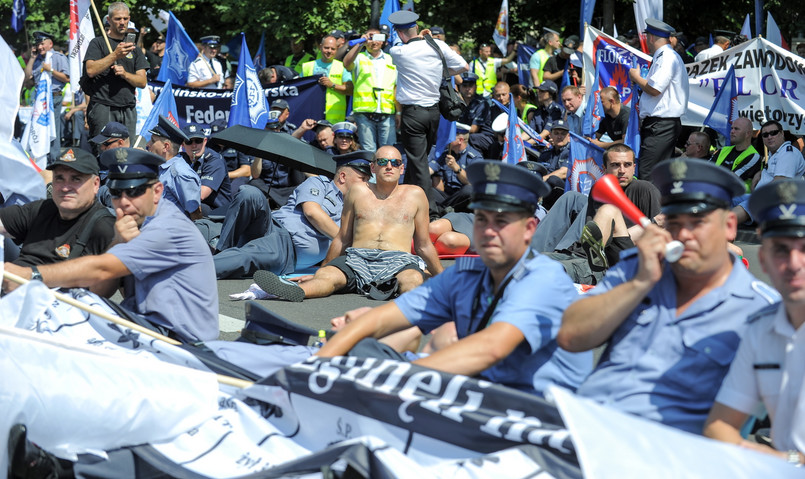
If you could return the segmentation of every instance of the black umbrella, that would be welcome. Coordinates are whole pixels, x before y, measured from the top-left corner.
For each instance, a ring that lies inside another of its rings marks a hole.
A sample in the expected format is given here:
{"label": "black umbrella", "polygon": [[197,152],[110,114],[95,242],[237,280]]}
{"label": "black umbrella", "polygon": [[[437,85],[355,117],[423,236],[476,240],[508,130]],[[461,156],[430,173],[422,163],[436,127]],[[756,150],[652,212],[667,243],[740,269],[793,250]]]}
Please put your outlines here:
{"label": "black umbrella", "polygon": [[233,148],[245,154],[274,161],[304,172],[334,176],[336,166],[335,162],[329,154],[287,134],[252,128],[239,125],[235,125],[213,135],[211,141],[224,146]]}

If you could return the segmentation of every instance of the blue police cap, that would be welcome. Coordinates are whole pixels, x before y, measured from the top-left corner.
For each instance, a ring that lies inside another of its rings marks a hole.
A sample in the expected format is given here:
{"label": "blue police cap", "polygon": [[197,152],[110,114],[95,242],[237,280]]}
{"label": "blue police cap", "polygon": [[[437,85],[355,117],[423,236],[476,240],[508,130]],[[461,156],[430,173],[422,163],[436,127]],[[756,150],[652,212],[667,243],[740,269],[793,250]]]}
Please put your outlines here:
{"label": "blue police cap", "polygon": [[342,121],[344,122],[339,122],[332,126],[332,128],[335,134],[348,134],[355,135],[357,131],[357,126],[353,123],[346,121]]}
{"label": "blue police cap", "polygon": [[275,99],[270,105],[270,109],[275,109],[284,110],[289,109],[289,105],[287,101],[283,99]]}
{"label": "blue police cap", "polygon": [[49,39],[53,42],[55,40],[54,36],[46,32],[40,31],[36,31],[34,32],[33,33],[34,43],[37,44],[45,39]]}
{"label": "blue police cap", "polygon": [[443,28],[438,26],[431,26],[430,29],[432,35],[445,35],[445,32]]}
{"label": "blue police cap", "polygon": [[165,138],[176,144],[180,144],[188,141],[187,137],[180,129],[164,116],[160,115],[156,126],[149,131],[152,135],[156,135],[160,137]]}
{"label": "blue police cap", "polygon": [[473,191],[472,198],[469,208],[496,211],[520,211],[533,213],[541,198],[549,193],[550,188],[538,175],[523,174],[523,169],[500,161],[485,160],[473,162],[467,166],[466,171]]}
{"label": "blue police cap", "polygon": [[528,160],[524,160],[517,163],[516,166],[524,168],[534,174],[539,176],[541,178],[549,173],[548,172],[544,164],[534,161]]}
{"label": "blue police cap", "polygon": [[745,191],[745,187],[737,175],[726,169],[704,160],[687,158],[677,158],[661,162],[651,171],[652,181],[658,188],[662,196],[662,212],[666,214],[696,214],[703,213],[716,209],[726,209],[730,208],[732,198],[741,194]]}
{"label": "blue police cap", "polygon": [[194,124],[189,124],[180,130],[185,134],[188,139],[199,138],[204,139],[208,137],[204,129],[200,125]]}
{"label": "blue police cap", "polygon": [[555,129],[564,129],[562,130],[570,131],[569,127],[565,121],[560,119],[552,122],[549,126],[549,131],[553,131]]}
{"label": "blue police cap", "polygon": [[212,122],[210,125],[211,131],[213,134],[218,133],[224,130],[228,127],[228,124],[226,119],[221,118]]}
{"label": "blue police cap", "polygon": [[805,237],[805,181],[797,179],[782,179],[767,184],[754,191],[749,200],[749,209],[759,226],[761,237],[795,237],[800,238]]}
{"label": "blue police cap", "polygon": [[467,82],[475,82],[478,80],[478,76],[474,73],[470,71],[469,71],[462,73],[461,77],[463,81],[462,85],[466,83]]}
{"label": "blue police cap", "polygon": [[208,36],[202,37],[200,38],[200,42],[205,45],[215,46],[220,44],[220,37],[215,35],[210,35]]}
{"label": "blue police cap", "polygon": [[547,91],[553,94],[555,94],[558,92],[558,88],[556,84],[556,83],[551,80],[545,79],[538,87],[537,85],[537,89],[543,91]]}
{"label": "blue police cap", "polygon": [[671,34],[675,33],[675,29],[669,25],[657,19],[649,18],[645,20],[646,26],[645,33],[654,35],[660,37],[665,38],[669,38]]}
{"label": "blue police cap", "polygon": [[104,152],[100,158],[101,164],[108,168],[108,188],[113,189],[129,189],[159,178],[159,166],[164,163],[164,159],[152,153],[136,148],[116,148]]}
{"label": "blue police cap", "polygon": [[113,138],[120,139],[125,138],[129,138],[130,134],[126,126],[118,122],[109,122],[104,126],[99,134],[89,140],[92,142],[99,144],[103,143]]}
{"label": "blue police cap", "polygon": [[374,157],[374,153],[366,150],[358,150],[356,151],[333,156],[333,159],[336,163],[337,167],[345,166],[349,166],[362,173],[368,176],[372,175],[370,167]]}
{"label": "blue police cap", "polygon": [[419,15],[413,12],[406,10],[399,10],[389,15],[388,20],[396,29],[404,30],[415,26],[418,19]]}
{"label": "blue police cap", "polygon": [[471,126],[463,123],[457,122],[456,123],[456,134],[465,134],[470,133]]}

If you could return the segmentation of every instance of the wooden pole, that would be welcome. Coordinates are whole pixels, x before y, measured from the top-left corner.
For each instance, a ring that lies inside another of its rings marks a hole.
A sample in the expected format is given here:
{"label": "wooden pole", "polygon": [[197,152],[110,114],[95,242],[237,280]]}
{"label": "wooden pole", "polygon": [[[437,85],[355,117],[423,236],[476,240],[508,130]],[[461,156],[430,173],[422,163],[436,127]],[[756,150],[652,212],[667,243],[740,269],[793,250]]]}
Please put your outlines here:
{"label": "wooden pole", "polygon": [[110,43],[101,18],[100,17],[94,1],[95,0],[90,0],[92,9],[94,13],[104,39],[110,54],[112,53],[112,51]]}
{"label": "wooden pole", "polygon": [[[112,315],[104,311],[78,301],[71,297],[55,291],[51,291],[55,298],[91,314],[95,315],[103,319],[173,345],[181,345],[182,343],[169,337],[165,336],[120,317]],[[252,382],[224,375],[216,374],[217,379],[219,383],[240,388],[245,388],[254,384]],[[7,271],[3,271],[3,277],[8,280],[18,284],[26,284],[30,281]]]}

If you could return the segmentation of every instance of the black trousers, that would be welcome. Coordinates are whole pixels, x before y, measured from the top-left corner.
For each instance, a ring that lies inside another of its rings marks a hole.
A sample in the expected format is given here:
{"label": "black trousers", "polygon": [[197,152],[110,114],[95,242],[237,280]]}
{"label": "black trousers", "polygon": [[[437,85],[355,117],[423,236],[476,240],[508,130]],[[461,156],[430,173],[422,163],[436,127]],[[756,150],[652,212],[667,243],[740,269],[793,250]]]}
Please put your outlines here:
{"label": "black trousers", "polygon": [[404,183],[421,186],[426,194],[430,194],[431,184],[427,157],[431,147],[435,144],[439,122],[440,114],[437,105],[422,107],[415,105],[403,105],[401,116],[401,139],[407,159],[406,168],[404,174]]}
{"label": "black trousers", "polygon": [[651,181],[651,172],[658,163],[671,157],[678,138],[682,130],[680,118],[647,117],[641,121],[641,143],[639,157],[637,161],[638,173],[638,178],[647,181]]}

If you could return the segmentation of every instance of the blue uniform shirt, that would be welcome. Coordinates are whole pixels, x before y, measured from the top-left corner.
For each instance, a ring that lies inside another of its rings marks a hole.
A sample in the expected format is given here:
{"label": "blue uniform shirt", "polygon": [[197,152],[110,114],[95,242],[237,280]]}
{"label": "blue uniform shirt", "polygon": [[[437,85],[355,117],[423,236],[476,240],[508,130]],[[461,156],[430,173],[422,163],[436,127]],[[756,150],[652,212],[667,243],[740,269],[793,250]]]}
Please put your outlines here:
{"label": "blue uniform shirt", "polygon": [[[204,153],[194,162],[189,164],[199,177],[201,186],[206,186],[212,189],[212,193],[202,202],[213,208],[218,208],[229,204],[232,199],[231,182],[229,178],[225,162],[220,154],[206,147]],[[181,155],[189,162],[189,157],[186,152]]]}
{"label": "blue uniform shirt", "polygon": [[[531,393],[542,393],[548,384],[554,384],[574,390],[592,369],[592,352],[570,353],[558,348],[555,338],[559,328],[563,312],[578,296],[575,287],[560,264],[529,249],[506,276],[511,278],[488,323],[504,322],[514,325],[523,333],[525,339],[512,353],[497,364],[480,374],[488,380]],[[428,332],[449,321],[455,321],[458,338],[463,339],[474,332],[494,295],[489,271],[480,258],[458,258],[455,265],[429,280],[419,287],[400,296],[395,302],[407,319],[422,330]]]}
{"label": "blue uniform shirt", "polygon": [[[608,406],[696,434],[700,434],[715,397],[734,357],[742,336],[747,327],[746,320],[748,315],[776,301],[777,293],[756,279],[735,256],[732,271],[725,284],[695,301],[680,316],[676,315],[676,281],[669,264],[665,265],[663,276],[643,301],[614,332],[596,368],[578,389],[577,394],[591,398]],[[608,271],[601,283],[586,294],[592,295],[602,294],[635,277],[638,267],[637,250],[633,249],[622,253],[622,259]]]}
{"label": "blue uniform shirt", "polygon": [[[69,76],[69,62],[67,58],[64,54],[54,51],[53,50],[50,63],[52,71],[57,71]],[[35,86],[38,84],[42,71],[41,69],[45,59],[45,56],[38,55],[34,60],[32,67],[32,75]],[[61,91],[66,84],[51,75],[52,85],[52,91]],[[73,82],[77,84],[78,79],[73,79]]]}
{"label": "blue uniform shirt", "polygon": [[115,245],[107,252],[118,258],[132,274],[125,282],[125,299],[121,304],[157,323],[167,327],[188,341],[205,341],[218,339],[218,295],[214,265],[209,248],[195,225],[172,203],[162,199],[157,206],[156,214],[145,219],[138,236],[128,242]]}
{"label": "blue uniform shirt", "polygon": [[332,240],[314,228],[302,211],[302,204],[309,201],[319,204],[322,208],[336,224],[340,225],[341,215],[343,207],[343,195],[330,179],[324,176],[316,176],[307,179],[293,191],[286,204],[274,213],[274,218],[291,234],[296,255],[296,269],[303,269],[317,264],[323,260]]}
{"label": "blue uniform shirt", "polygon": [[[446,153],[442,151],[437,159],[435,155],[437,153],[432,148],[431,153],[431,158],[429,158],[429,165],[434,171],[438,175],[442,178],[444,186],[445,193],[449,195],[461,189],[464,185],[458,178],[456,173],[450,168],[446,166],[445,159]],[[471,163],[478,160],[483,160],[483,155],[473,147],[468,145],[466,149],[458,154],[451,152],[459,165],[465,169]]]}
{"label": "blue uniform shirt", "polygon": [[549,173],[557,170],[563,167],[569,167],[569,144],[562,147],[554,147],[542,153],[539,158],[539,162],[546,166]]}
{"label": "blue uniform shirt", "polygon": [[562,119],[564,108],[558,103],[554,101],[548,106],[539,105],[534,116],[529,124],[537,133],[539,133],[548,128],[552,122]]}
{"label": "blue uniform shirt", "polygon": [[180,210],[189,214],[198,210],[200,203],[200,180],[198,176],[186,162],[182,157],[177,155],[159,166],[159,181],[164,184],[163,198],[174,203]]}

